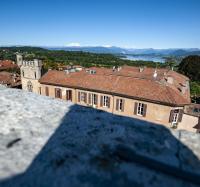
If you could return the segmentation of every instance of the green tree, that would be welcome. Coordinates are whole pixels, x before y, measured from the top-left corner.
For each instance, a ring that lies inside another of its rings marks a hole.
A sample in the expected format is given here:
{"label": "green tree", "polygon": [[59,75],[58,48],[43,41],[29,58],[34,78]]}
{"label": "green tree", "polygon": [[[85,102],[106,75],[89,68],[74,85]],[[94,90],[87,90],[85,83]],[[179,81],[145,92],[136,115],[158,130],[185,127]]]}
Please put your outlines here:
{"label": "green tree", "polygon": [[179,65],[178,71],[183,74],[187,76],[193,81],[200,81],[200,56],[196,56],[198,55],[194,56],[189,56],[183,59]]}

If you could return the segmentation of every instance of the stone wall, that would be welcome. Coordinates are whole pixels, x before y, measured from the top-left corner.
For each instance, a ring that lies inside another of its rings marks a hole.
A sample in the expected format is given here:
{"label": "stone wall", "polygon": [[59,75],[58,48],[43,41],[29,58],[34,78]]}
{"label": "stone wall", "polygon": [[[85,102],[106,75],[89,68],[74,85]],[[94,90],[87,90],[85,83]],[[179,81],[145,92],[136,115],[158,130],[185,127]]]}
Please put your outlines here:
{"label": "stone wall", "polygon": [[200,185],[200,135],[184,131],[171,130],[163,126],[157,125],[136,119],[120,116],[115,116],[110,113],[86,107],[75,105],[70,102],[63,101],[59,99],[54,99],[19,90],[11,89],[0,87],[0,156],[0,186],[28,187],[43,186],[53,187],[60,186],[103,186],[107,187],[114,186],[145,186],[162,187],[176,186],[191,187]]}

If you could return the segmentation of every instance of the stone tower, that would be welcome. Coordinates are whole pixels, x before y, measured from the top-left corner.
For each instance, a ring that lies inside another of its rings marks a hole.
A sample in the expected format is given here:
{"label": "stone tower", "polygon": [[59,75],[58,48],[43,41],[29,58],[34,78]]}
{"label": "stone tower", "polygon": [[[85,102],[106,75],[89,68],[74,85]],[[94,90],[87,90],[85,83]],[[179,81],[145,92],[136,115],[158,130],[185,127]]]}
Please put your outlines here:
{"label": "stone tower", "polygon": [[42,61],[37,59],[32,60],[34,61],[24,61],[23,59],[22,64],[20,68],[21,74],[22,89],[28,91],[38,93],[40,94],[41,93],[41,89],[39,81],[40,77],[41,79],[42,73]]}
{"label": "stone tower", "polygon": [[17,53],[16,56],[16,61],[18,66],[20,67],[22,65],[23,59],[22,55],[19,53]]}

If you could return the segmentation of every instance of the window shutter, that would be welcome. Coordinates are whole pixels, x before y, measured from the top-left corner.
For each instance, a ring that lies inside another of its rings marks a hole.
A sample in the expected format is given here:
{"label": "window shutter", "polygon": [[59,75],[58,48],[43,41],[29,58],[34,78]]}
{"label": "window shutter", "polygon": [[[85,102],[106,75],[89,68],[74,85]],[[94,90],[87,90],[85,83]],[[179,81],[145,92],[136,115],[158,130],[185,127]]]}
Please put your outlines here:
{"label": "window shutter", "polygon": [[69,100],[69,90],[66,90],[66,100]]}
{"label": "window shutter", "polygon": [[183,114],[183,110],[181,108],[179,111],[178,122],[181,122],[182,120]]}
{"label": "window shutter", "polygon": [[56,88],[54,89],[55,93],[55,98],[57,98],[57,89]]}
{"label": "window shutter", "polygon": [[89,104],[91,104],[91,93],[89,93],[88,96]]}
{"label": "window shutter", "polygon": [[98,105],[98,95],[96,93],[95,105]]}
{"label": "window shutter", "polygon": [[174,111],[175,110],[171,110],[169,119],[169,123],[171,123],[173,121]]}
{"label": "window shutter", "polygon": [[84,93],[84,102],[87,103],[87,93]]}
{"label": "window shutter", "polygon": [[100,105],[102,108],[103,104],[103,96],[101,96],[100,101]]}
{"label": "window shutter", "polygon": [[46,96],[49,96],[49,88],[47,87],[45,87],[45,92]]}
{"label": "window shutter", "polygon": [[59,89],[60,95],[60,99],[62,99],[62,91],[63,90]]}
{"label": "window shutter", "polygon": [[138,104],[139,103],[135,102],[134,110],[134,114],[137,115],[137,112]]}
{"label": "window shutter", "polygon": [[108,97],[108,108],[110,108],[110,97]]}
{"label": "window shutter", "polygon": [[80,92],[78,92],[78,102],[80,102]]}
{"label": "window shutter", "polygon": [[144,104],[144,112],[143,117],[146,117],[147,105],[148,104]]}
{"label": "window shutter", "polygon": [[126,100],[122,99],[122,112],[124,112],[124,109],[125,101]]}
{"label": "window shutter", "polygon": [[119,108],[119,99],[117,99],[116,102],[116,109],[118,112]]}

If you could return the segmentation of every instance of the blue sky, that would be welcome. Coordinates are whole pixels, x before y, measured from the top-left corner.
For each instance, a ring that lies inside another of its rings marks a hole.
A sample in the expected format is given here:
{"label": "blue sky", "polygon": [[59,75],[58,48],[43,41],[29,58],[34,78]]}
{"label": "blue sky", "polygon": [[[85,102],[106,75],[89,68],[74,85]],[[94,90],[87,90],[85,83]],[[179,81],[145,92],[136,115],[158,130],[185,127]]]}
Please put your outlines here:
{"label": "blue sky", "polygon": [[200,0],[0,0],[0,45],[28,45],[51,46],[66,46],[71,44],[85,46],[116,46],[138,48],[200,48]]}

